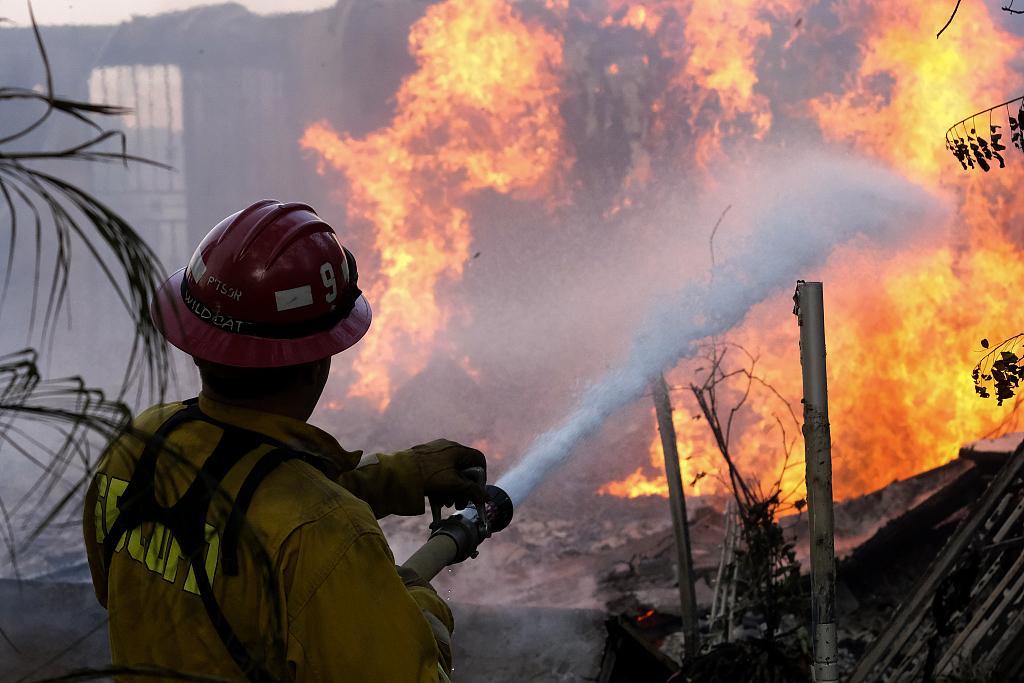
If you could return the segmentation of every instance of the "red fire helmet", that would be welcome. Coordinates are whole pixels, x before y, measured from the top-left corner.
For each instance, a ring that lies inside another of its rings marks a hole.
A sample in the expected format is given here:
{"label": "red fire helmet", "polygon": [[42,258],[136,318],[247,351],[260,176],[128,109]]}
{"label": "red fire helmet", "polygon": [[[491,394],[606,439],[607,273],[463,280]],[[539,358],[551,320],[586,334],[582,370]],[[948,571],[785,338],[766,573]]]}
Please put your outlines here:
{"label": "red fire helmet", "polygon": [[358,287],[355,257],[340,244],[333,229],[306,204],[262,200],[220,221],[199,244],[187,266],[176,272],[160,287],[151,306],[151,315],[158,328],[170,343],[196,358],[228,366],[262,368],[294,365],[326,358],[351,347],[366,333],[371,321],[371,309]]}

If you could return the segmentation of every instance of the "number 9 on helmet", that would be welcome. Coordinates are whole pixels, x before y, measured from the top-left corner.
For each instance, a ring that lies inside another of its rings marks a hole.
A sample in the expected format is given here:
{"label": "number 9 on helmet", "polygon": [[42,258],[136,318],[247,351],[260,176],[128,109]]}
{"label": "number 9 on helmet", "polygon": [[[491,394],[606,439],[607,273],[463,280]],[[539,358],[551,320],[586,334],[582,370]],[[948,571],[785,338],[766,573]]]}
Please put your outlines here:
{"label": "number 9 on helmet", "polygon": [[172,345],[201,360],[234,367],[267,368],[303,364],[331,356],[353,346],[368,330],[371,320],[371,307],[357,286],[358,272],[354,256],[338,242],[334,229],[305,204],[263,200],[221,220],[200,243],[187,266],[174,273],[158,290],[150,309],[155,326]]}

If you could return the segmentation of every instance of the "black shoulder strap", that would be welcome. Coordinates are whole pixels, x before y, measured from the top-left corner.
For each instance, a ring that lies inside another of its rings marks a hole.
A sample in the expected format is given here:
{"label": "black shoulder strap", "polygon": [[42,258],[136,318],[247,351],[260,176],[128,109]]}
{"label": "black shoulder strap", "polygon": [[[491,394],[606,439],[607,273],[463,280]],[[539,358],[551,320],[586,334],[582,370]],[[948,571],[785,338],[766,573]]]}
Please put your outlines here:
{"label": "black shoulder strap", "polygon": [[[205,564],[205,523],[211,501],[220,491],[220,485],[230,468],[246,454],[266,442],[277,447],[262,456],[247,475],[231,508],[222,544],[222,558],[226,575],[238,575],[238,541],[248,508],[259,484],[275,468],[288,460],[301,459],[318,468],[322,465],[314,455],[285,448],[280,442],[264,435],[215,420],[200,411],[196,399],[183,402],[186,407],[173,415],[156,431],[143,450],[131,479],[118,503],[119,514],[104,540],[105,567],[108,571],[117,546],[124,535],[147,521],[163,524],[177,541],[193,571],[205,611],[229,654],[250,681],[257,683],[278,683],[276,679],[250,654],[231,626],[216,600]],[[156,461],[171,432],[185,422],[198,420],[214,424],[223,430],[222,436],[185,493],[170,507],[159,506],[155,497],[155,473]]]}
{"label": "black shoulder strap", "polygon": [[[238,542],[248,508],[259,484],[280,464],[293,459],[309,460],[309,454],[292,450],[278,448],[265,453],[252,468],[243,483],[231,509],[221,546],[221,555],[225,575],[233,576],[238,574]],[[201,599],[208,616],[229,653],[250,681],[257,683],[276,683],[276,679],[251,655],[237,635],[214,597],[212,586],[203,561],[203,543],[201,537],[193,553],[186,552],[190,557]],[[202,517],[190,524],[191,528],[203,528],[205,517],[205,508]],[[242,453],[248,452],[260,444],[256,443]],[[241,435],[233,435],[232,439],[242,439]],[[195,514],[194,508],[187,508],[190,514]]]}
{"label": "black shoulder strap", "polygon": [[183,402],[186,406],[183,410],[179,410],[161,425],[148,441],[135,467],[131,478],[124,492],[117,502],[118,515],[104,537],[104,569],[108,571],[116,548],[122,537],[144,521],[162,521],[164,508],[156,504],[154,483],[156,462],[157,458],[167,441],[169,434],[185,422],[200,419],[202,415],[196,402]]}

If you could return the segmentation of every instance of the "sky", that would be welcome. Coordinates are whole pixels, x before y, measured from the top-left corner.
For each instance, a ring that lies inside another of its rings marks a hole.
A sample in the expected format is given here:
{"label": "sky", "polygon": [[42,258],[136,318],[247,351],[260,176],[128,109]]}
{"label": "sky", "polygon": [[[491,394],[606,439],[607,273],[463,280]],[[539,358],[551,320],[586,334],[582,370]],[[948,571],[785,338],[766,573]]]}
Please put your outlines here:
{"label": "sky", "polygon": [[[150,15],[219,3],[200,0],[132,0],[128,3],[121,0],[32,0],[32,5],[37,21],[42,25],[85,24],[116,24],[130,19],[132,15]],[[335,0],[240,0],[239,4],[254,12],[264,14],[313,10],[333,5]],[[28,0],[0,0],[0,17],[11,20],[17,25],[29,25]]]}

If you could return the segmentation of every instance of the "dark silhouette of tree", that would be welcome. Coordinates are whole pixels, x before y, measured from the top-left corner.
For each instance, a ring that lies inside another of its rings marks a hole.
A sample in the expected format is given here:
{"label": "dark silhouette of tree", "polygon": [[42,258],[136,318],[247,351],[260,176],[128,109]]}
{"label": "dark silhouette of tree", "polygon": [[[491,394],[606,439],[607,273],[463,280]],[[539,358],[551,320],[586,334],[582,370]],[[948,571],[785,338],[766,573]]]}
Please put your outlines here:
{"label": "dark silhouette of tree", "polygon": [[[1024,121],[1024,95],[981,111],[963,119],[952,126],[946,132],[945,145],[965,170],[980,168],[987,173],[997,162],[1000,169],[1005,167],[1005,159],[1002,153],[1007,149],[1003,142],[1003,126],[996,123],[1005,110],[1011,145],[1024,154],[1024,140],[1022,128]],[[979,119],[983,125],[979,126]]]}
{"label": "dark silhouette of tree", "polygon": [[[1012,146],[1024,155],[1024,94],[966,117],[949,128],[945,137],[945,145],[964,170],[979,168],[988,173],[996,162],[1001,169],[1005,167],[1002,125],[997,125],[1004,112]],[[981,340],[982,348],[988,350],[972,370],[975,391],[982,398],[995,398],[999,406],[1016,395],[1021,381],[1024,377],[1024,369],[1019,365],[1021,358],[1017,353],[1024,342],[1024,333],[1019,333],[1004,340],[992,347],[988,339]],[[937,39],[952,22],[962,1],[957,1],[950,18],[937,34]],[[1014,0],[1000,9],[1013,14],[1024,14],[1024,10],[1013,9]],[[984,126],[979,127],[979,119]]]}
{"label": "dark silhouette of tree", "polygon": [[[960,7],[962,0],[957,0],[949,18],[939,31],[937,32],[936,36],[937,40],[942,34],[952,23]],[[1024,10],[1015,9],[1013,7],[1015,0],[1009,0],[1008,5],[1000,7],[1002,10],[1011,14],[1024,14]]]}
{"label": "dark silhouette of tree", "polygon": [[[752,681],[808,681],[802,644],[806,639],[805,627],[779,628],[791,621],[801,625],[806,598],[800,584],[800,565],[796,559],[793,539],[787,539],[778,521],[779,514],[790,510],[803,511],[805,500],[794,500],[795,490],[783,491],[784,473],[802,463],[791,458],[800,424],[789,402],[757,372],[758,357],[736,343],[713,339],[702,350],[706,364],[696,370],[700,378],[686,386],[675,386],[673,390],[687,389],[695,396],[702,417],[711,431],[726,468],[726,476],[718,477],[729,488],[736,503],[739,544],[725,572],[735,584],[735,607],[708,627],[722,636],[707,641],[705,650],[685,658],[675,681],[737,680]],[[755,386],[770,401],[777,401],[781,410],[775,416],[784,456],[776,478],[765,486],[755,476],[743,475],[731,440],[732,428],[752,397]],[[744,615],[752,615],[763,622],[764,629],[759,637],[732,643],[732,630],[743,622]]]}
{"label": "dark silhouette of tree", "polygon": [[1019,364],[1021,360],[1017,353],[1024,344],[1024,333],[1019,333],[992,347],[987,339],[980,340],[982,348],[988,350],[975,367],[972,372],[976,393],[982,398],[995,397],[998,405],[1002,405],[1004,401],[1014,397],[1024,376],[1024,369]]}
{"label": "dark silhouette of tree", "polygon": [[961,0],[957,0],[953,10],[948,20],[936,34],[937,40],[942,34],[949,26],[952,22],[955,17],[957,12],[960,8]]}

